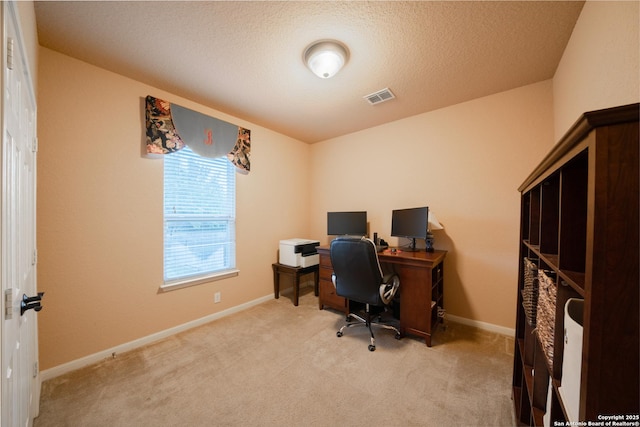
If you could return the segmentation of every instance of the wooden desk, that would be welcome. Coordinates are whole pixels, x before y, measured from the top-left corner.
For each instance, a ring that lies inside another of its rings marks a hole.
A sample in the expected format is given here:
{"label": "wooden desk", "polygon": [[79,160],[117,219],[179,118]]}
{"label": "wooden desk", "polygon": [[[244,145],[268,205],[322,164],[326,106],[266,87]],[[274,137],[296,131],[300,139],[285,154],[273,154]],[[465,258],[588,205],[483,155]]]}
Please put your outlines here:
{"label": "wooden desk", "polygon": [[280,275],[285,274],[290,275],[294,281],[293,287],[294,291],[294,305],[298,307],[299,295],[299,282],[302,275],[313,273],[314,275],[314,292],[317,297],[319,293],[318,284],[319,282],[318,265],[306,267],[293,267],[278,263],[272,264],[274,276],[274,295],[277,300],[279,297],[280,283]]}
{"label": "wooden desk", "polygon": [[[402,336],[409,334],[416,335],[424,338],[427,346],[431,347],[431,336],[433,328],[440,319],[438,315],[438,308],[444,308],[443,287],[443,262],[447,252],[443,251],[427,252],[408,252],[400,251],[393,253],[388,249],[378,255],[382,268],[385,272],[394,271],[400,276],[400,331]],[[322,309],[326,306],[343,312],[348,313],[349,302],[345,298],[338,296],[331,280],[332,269],[329,246],[321,246],[317,248],[320,257],[319,308]]]}

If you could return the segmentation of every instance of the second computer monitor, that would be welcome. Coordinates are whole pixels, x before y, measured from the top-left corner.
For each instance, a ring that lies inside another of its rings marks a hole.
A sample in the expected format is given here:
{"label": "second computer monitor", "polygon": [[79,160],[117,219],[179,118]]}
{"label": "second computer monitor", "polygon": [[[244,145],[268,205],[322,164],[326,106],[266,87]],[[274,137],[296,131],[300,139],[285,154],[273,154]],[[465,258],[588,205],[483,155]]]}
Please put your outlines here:
{"label": "second computer monitor", "polygon": [[417,207],[419,208],[400,209],[392,211],[392,221],[391,236],[411,239],[411,244],[409,250],[416,251],[416,239],[426,239],[428,231],[428,207]]}

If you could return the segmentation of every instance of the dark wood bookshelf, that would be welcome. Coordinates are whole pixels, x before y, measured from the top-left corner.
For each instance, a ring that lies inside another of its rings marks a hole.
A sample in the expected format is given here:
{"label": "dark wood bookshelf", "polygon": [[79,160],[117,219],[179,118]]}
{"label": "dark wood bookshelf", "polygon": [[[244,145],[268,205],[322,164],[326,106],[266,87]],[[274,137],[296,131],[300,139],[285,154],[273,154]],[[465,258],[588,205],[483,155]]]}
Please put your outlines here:
{"label": "dark wood bookshelf", "polygon": [[[512,396],[517,420],[522,425],[539,426],[558,423],[599,421],[601,415],[637,416],[640,412],[639,309],[639,168],[639,103],[585,113],[543,159],[518,189],[521,193],[520,248]],[[538,317],[538,324],[531,324],[523,305],[525,283],[523,261],[527,257],[550,276],[554,304],[546,312],[552,320],[550,327]],[[571,388],[567,377],[563,383],[563,365],[565,341],[565,303],[574,298],[583,300],[582,335],[582,353],[577,356],[580,364],[579,381]],[[567,397],[579,402],[575,416]],[[550,344],[554,347],[552,356],[543,349]]]}

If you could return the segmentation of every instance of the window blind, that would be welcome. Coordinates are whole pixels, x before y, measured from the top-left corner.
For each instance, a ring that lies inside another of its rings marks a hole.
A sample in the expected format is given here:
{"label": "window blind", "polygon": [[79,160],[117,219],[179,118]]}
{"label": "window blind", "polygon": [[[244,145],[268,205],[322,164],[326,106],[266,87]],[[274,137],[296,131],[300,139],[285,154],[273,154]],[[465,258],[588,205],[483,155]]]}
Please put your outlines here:
{"label": "window blind", "polygon": [[164,280],[165,284],[193,279],[194,280],[227,270],[235,269],[235,166],[226,158],[205,158],[194,153],[186,147],[180,151],[166,155],[164,159]]}

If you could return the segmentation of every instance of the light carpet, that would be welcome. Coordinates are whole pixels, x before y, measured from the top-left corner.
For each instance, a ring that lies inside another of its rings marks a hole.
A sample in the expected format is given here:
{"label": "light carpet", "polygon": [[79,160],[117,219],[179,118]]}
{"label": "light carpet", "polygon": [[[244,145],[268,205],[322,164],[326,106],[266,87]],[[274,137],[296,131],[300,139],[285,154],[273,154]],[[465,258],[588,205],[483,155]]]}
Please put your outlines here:
{"label": "light carpet", "polygon": [[296,308],[287,294],[259,305],[102,362],[47,381],[43,384],[39,416],[34,423],[35,427],[62,426],[411,426],[514,426],[511,396],[511,379],[513,359],[513,338],[450,322],[434,331],[432,348],[426,347],[423,340],[409,336],[397,341],[390,330],[376,330],[376,352],[368,351],[369,336],[366,328],[349,328],[340,339],[335,334],[346,318],[339,312],[318,309],[318,301],[309,287],[301,289],[300,304]]}

